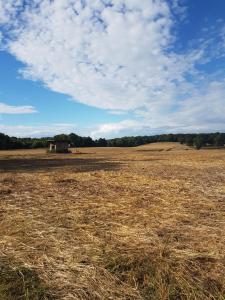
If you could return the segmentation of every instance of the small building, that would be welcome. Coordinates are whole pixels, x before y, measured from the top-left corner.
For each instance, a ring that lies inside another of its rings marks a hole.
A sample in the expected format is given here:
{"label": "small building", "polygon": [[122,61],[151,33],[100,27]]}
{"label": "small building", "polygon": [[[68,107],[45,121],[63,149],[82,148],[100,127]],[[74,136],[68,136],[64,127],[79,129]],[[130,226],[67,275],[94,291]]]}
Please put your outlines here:
{"label": "small building", "polygon": [[70,145],[68,141],[63,140],[59,141],[61,140],[54,141],[56,140],[50,140],[48,141],[49,143],[48,152],[51,153],[69,153],[69,149]]}

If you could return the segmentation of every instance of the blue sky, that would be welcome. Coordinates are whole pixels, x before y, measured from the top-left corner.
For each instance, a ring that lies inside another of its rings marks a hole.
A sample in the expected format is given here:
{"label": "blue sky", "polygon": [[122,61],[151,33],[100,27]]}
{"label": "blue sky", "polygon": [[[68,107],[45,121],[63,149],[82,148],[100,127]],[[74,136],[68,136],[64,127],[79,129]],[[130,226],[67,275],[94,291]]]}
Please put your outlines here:
{"label": "blue sky", "polygon": [[[46,132],[43,132],[44,135],[48,134],[48,125],[56,124],[55,127],[56,133],[61,132],[76,132],[89,135],[91,132],[93,124],[112,122],[119,122],[123,120],[124,116],[130,114],[126,112],[122,115],[114,115],[106,110],[102,110],[94,107],[88,106],[73,100],[69,95],[59,93],[52,91],[44,86],[42,82],[38,81],[24,80],[20,73],[17,71],[24,67],[24,66],[21,62],[17,61],[15,57],[5,51],[0,51],[0,84],[0,97],[1,101],[10,106],[18,107],[25,106],[32,106],[36,112],[32,113],[1,113],[0,123],[10,127],[9,133],[13,135],[13,126],[25,126],[33,127],[46,126]],[[40,134],[41,137],[43,130],[41,127]],[[24,129],[22,128],[21,132],[22,134]],[[50,129],[49,135],[52,134]],[[53,134],[55,133],[53,128]],[[26,132],[24,134],[26,137]]]}
{"label": "blue sky", "polygon": [[31,0],[25,5],[25,0],[0,0],[0,132],[15,136],[49,136],[60,133],[75,132],[82,135],[90,135],[95,138],[174,132],[198,132],[225,131],[225,0],[219,0],[94,0],[63,0],[59,1],[39,0]]}

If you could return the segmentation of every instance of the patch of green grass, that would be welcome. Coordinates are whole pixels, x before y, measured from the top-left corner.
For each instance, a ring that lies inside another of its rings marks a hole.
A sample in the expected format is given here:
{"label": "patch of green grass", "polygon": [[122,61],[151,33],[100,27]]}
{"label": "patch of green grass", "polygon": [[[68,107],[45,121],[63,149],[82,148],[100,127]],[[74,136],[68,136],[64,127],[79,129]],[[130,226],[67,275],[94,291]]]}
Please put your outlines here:
{"label": "patch of green grass", "polygon": [[0,300],[49,300],[54,298],[50,294],[45,286],[41,281],[39,277],[35,271],[18,264],[13,261],[4,258],[0,258]]}

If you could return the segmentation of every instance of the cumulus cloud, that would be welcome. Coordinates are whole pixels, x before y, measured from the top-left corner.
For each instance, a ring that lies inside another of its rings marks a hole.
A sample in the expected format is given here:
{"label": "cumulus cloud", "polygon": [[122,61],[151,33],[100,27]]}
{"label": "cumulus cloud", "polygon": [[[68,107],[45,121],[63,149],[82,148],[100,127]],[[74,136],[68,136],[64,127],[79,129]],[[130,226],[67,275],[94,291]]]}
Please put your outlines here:
{"label": "cumulus cloud", "polygon": [[176,109],[169,112],[167,107],[160,107],[157,105],[152,107],[147,110],[136,110],[136,117],[140,118],[136,120],[126,120],[116,123],[102,124],[92,131],[92,137],[103,137],[122,136],[128,134],[136,135],[145,134],[152,134],[167,133],[208,132],[225,131],[225,104],[224,100],[225,92],[225,81],[213,81],[198,89],[199,90],[192,91],[191,96],[187,97],[178,103]]}
{"label": "cumulus cloud", "polygon": [[3,24],[8,23],[13,19],[15,18],[16,14],[18,11],[18,9],[22,8],[23,1],[21,0],[10,0],[8,1],[0,1],[0,24]]}
{"label": "cumulus cloud", "polygon": [[0,103],[0,114],[27,114],[36,113],[37,111],[35,107],[31,106],[11,106],[4,103]]}
{"label": "cumulus cloud", "polygon": [[[193,62],[191,56],[185,60],[183,56],[172,53],[168,51],[173,39],[170,32],[173,23],[170,8],[167,2],[162,0],[117,0],[107,1],[97,0],[78,1],[61,0],[63,1],[34,0],[21,12],[21,1],[9,1],[11,5],[4,5],[5,1],[0,0],[5,11],[3,17],[10,26],[13,38],[8,45],[9,51],[26,64],[27,68],[23,70],[24,77],[41,80],[52,90],[68,94],[78,101],[96,107],[108,109],[134,109],[159,98],[157,92],[175,88],[175,81],[179,82],[183,80],[186,72],[191,69]],[[15,21],[14,15],[16,10],[20,12]]]}
{"label": "cumulus cloud", "polygon": [[143,129],[141,123],[134,120],[124,120],[122,121],[117,123],[113,123],[103,124],[99,125],[96,129],[91,132],[91,136],[94,138],[107,137],[111,137],[113,133],[113,135],[117,136],[117,135],[131,130],[132,132],[136,131],[134,130]]}
{"label": "cumulus cloud", "polygon": [[[123,132],[125,126],[133,130],[144,128],[147,123],[148,128],[168,128],[172,131],[181,128],[179,130],[205,128],[208,121],[208,131],[213,126],[224,127],[225,122],[220,112],[224,110],[225,85],[224,78],[216,79],[211,85],[210,80],[198,66],[209,63],[213,56],[221,57],[225,38],[225,31],[221,32],[219,45],[220,49],[216,49],[214,40],[202,40],[201,45],[181,53],[176,50],[175,43],[177,37],[172,34],[174,26],[178,23],[174,16],[179,15],[182,21],[186,16],[187,8],[181,5],[182,0],[63,0],[59,1],[45,0],[36,0],[26,1],[26,6],[24,0],[0,0],[0,20],[5,48],[26,66],[22,71],[25,78],[42,81],[51,90],[67,94],[79,102],[117,113],[124,111],[133,111],[137,116],[135,120],[125,120],[116,124],[103,124],[97,129],[93,131],[93,135],[107,134],[111,131],[118,132]],[[206,117],[205,112],[211,116]]]}

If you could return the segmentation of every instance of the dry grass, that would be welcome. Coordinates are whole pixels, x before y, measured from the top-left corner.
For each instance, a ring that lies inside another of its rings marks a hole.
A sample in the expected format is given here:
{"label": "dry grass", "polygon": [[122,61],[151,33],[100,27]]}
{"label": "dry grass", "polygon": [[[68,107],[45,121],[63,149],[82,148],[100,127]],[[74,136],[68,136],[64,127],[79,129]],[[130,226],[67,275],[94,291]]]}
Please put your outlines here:
{"label": "dry grass", "polygon": [[[5,294],[14,291],[14,299],[101,299],[188,299],[225,299],[225,150],[192,150],[172,142],[134,148],[96,148],[82,149],[82,154],[48,155],[42,150],[22,151],[0,151],[0,165],[2,171],[0,177],[0,299],[12,299]],[[22,274],[30,274],[34,281],[26,279],[30,293],[13,279],[6,282],[8,272],[2,270],[24,270]]]}

